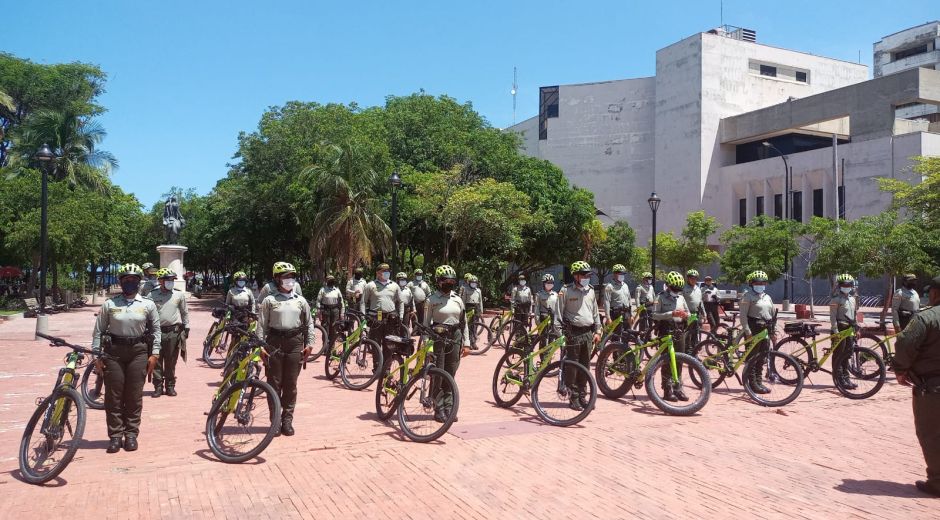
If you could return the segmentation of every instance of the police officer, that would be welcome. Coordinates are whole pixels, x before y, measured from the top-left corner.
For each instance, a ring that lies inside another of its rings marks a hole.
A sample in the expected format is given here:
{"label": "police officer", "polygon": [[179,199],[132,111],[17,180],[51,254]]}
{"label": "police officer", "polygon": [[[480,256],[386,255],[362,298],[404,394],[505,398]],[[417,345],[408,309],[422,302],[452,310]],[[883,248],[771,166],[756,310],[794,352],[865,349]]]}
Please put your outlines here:
{"label": "police officer", "polygon": [[173,397],[177,395],[175,388],[176,380],[176,365],[181,352],[185,362],[185,340],[189,334],[189,319],[185,293],[175,288],[176,273],[166,268],[162,268],[157,273],[159,287],[150,293],[149,297],[157,306],[160,317],[161,343],[159,360],[154,370],[153,377],[154,391],[151,397],[156,398],[161,396],[164,390],[164,382],[166,395]]}
{"label": "police officer", "polygon": [[710,275],[706,275],[704,279],[704,284],[702,288],[702,304],[704,308],[705,316],[710,326],[710,330],[714,332],[720,321],[719,314],[720,303],[719,298],[719,291],[717,286]]}
{"label": "police officer", "polygon": [[[269,282],[263,286],[259,292],[259,295],[257,301],[262,302],[268,295],[277,294],[280,290],[276,274],[275,272],[275,278],[273,281]],[[295,282],[293,286],[293,293],[302,297],[303,295],[302,289],[300,283],[297,283],[295,278]]]}
{"label": "police officer", "polygon": [[415,310],[414,298],[407,278],[407,274],[403,272],[396,273],[396,280],[400,289],[402,305],[402,326],[405,330],[402,333],[402,337],[407,337],[411,334],[409,330],[410,324],[410,318],[414,315]]}
{"label": "police officer", "polygon": [[529,322],[529,316],[532,310],[532,303],[533,299],[531,289],[527,285],[527,281],[525,275],[520,273],[517,279],[517,284],[512,288],[510,302],[511,309],[518,320],[522,322],[528,326]]}
{"label": "police officer", "polygon": [[903,276],[902,287],[895,292],[892,305],[892,319],[894,328],[896,332],[903,330],[907,325],[913,315],[917,313],[920,307],[920,297],[915,289],[917,278],[915,274],[907,274]]}
{"label": "police officer", "polygon": [[[458,283],[456,272],[450,265],[441,265],[435,271],[436,290],[427,298],[427,310],[423,323],[445,338],[445,345],[438,351],[437,341],[435,344],[436,364],[455,378],[460,362],[460,358],[469,354],[470,348],[468,328],[465,316],[465,306],[460,297],[454,293]],[[444,422],[452,414],[453,400],[453,389],[432,388],[432,395],[435,399],[435,421]]]}
{"label": "police officer", "polygon": [[638,306],[643,306],[644,309],[638,318],[640,322],[639,329],[644,332],[647,329],[651,314],[652,308],[656,299],[656,295],[652,284],[653,280],[653,276],[651,272],[644,272],[641,276],[641,284],[637,285],[635,298]]}
{"label": "police officer", "polygon": [[[683,295],[684,280],[680,272],[672,271],[666,275],[665,282],[667,289],[657,295],[651,314],[656,326],[658,336],[672,335],[674,343],[674,349],[678,352],[686,352],[684,334],[679,333],[682,324],[689,315],[690,311]],[[664,393],[664,400],[673,402],[678,401],[687,401],[688,397],[684,393],[681,384],[673,385],[670,364],[664,362],[661,370],[662,386]]]}
{"label": "police officer", "polygon": [[233,276],[235,283],[233,287],[231,287],[227,293],[225,303],[230,306],[251,312],[256,312],[257,306],[253,292],[247,286],[248,278],[246,273],[242,271],[237,271]]}
{"label": "police officer", "polygon": [[[601,325],[595,292],[591,284],[592,268],[586,261],[577,261],[572,264],[570,269],[575,281],[563,287],[558,293],[555,313],[555,333],[564,332],[567,341],[566,352],[567,358],[577,362],[587,368],[590,366],[590,359],[593,345],[599,344],[601,336]],[[566,368],[564,376],[569,392],[569,407],[574,410],[581,411],[588,405],[587,384],[587,376],[580,371],[576,372],[573,368]]]}
{"label": "police officer", "polygon": [[376,268],[376,278],[365,285],[359,307],[361,312],[374,319],[378,322],[378,326],[370,328],[370,337],[381,346],[385,336],[392,334],[397,335],[397,327],[403,317],[403,303],[400,286],[391,279],[390,265],[383,263]]}
{"label": "police officer", "polygon": [[139,293],[146,298],[152,290],[158,287],[159,283],[156,276],[157,270],[156,266],[153,263],[147,262],[141,266],[144,273],[144,280],[140,288]]}
{"label": "police officer", "polygon": [[330,340],[326,343],[331,345],[333,332],[333,324],[339,321],[345,312],[345,303],[340,290],[336,285],[336,279],[334,275],[328,274],[325,279],[325,284],[319,291],[316,300],[317,309],[320,317],[320,321],[326,330]]}
{"label": "police officer", "polygon": [[922,449],[927,467],[927,481],[916,481],[916,487],[923,492],[940,497],[940,276],[933,278],[929,298],[930,307],[926,307],[914,316],[897,338],[896,351],[893,363],[898,383],[913,387],[913,411],[916,434]]}
{"label": "police officer", "polygon": [[472,320],[468,320],[469,342],[473,350],[477,349],[477,342],[475,325],[483,316],[483,298],[478,277],[474,275],[470,274],[467,280],[467,286],[463,293],[462,300],[464,304],[465,310],[468,314],[472,310],[474,313]]}
{"label": "police officer", "polygon": [[282,406],[281,433],[286,436],[294,435],[295,431],[292,425],[297,395],[297,379],[300,373],[302,360],[308,356],[312,349],[311,344],[315,331],[314,321],[310,307],[307,301],[293,290],[296,283],[296,270],[292,264],[285,262],[276,262],[273,269],[277,292],[269,295],[261,302],[260,307],[257,334],[271,346],[280,350],[272,354],[266,353],[266,378],[280,398]]}
{"label": "police officer", "polygon": [[542,276],[542,289],[536,295],[536,313],[539,323],[548,315],[553,314],[557,306],[557,297],[558,293],[554,290],[555,280],[552,274],[547,273]]}
{"label": "police officer", "polygon": [[[746,338],[767,329],[772,325],[774,316],[774,304],[771,297],[765,292],[768,280],[767,274],[763,271],[754,271],[747,276],[747,281],[749,288],[742,297],[739,303],[742,329]],[[751,374],[744,374],[751,379],[751,387],[756,393],[763,394],[771,393],[769,389],[763,385],[763,368],[766,363],[766,356],[762,355],[768,353],[770,346],[769,340],[764,340],[751,352],[750,356],[760,355],[762,361],[756,363],[754,369]]]}
{"label": "police officer", "polygon": [[615,264],[612,269],[613,275],[612,281],[605,285],[605,296],[604,301],[605,315],[608,320],[612,321],[622,316],[624,325],[628,328],[630,327],[631,313],[631,296],[629,287],[625,280],[626,274],[626,269],[624,265],[620,264]]}
{"label": "police officer", "polygon": [[[844,273],[837,276],[838,293],[832,299],[830,305],[830,314],[831,332],[843,331],[856,325],[856,301],[852,294],[855,288],[855,279],[850,274]],[[846,340],[847,344],[841,346],[836,349],[832,357],[832,371],[834,380],[838,378],[845,389],[854,389],[858,386],[852,382],[846,369],[847,362],[851,354],[852,341]]]}
{"label": "police officer", "polygon": [[426,301],[431,292],[429,285],[424,280],[424,274],[422,269],[416,269],[414,272],[414,280],[408,284],[410,290],[414,299],[416,318],[419,323],[423,323]]}
{"label": "police officer", "polygon": [[367,283],[364,277],[364,269],[358,266],[354,271],[353,277],[347,280],[346,289],[346,299],[352,307],[359,309],[363,292]]}
{"label": "police officer", "polygon": [[[142,407],[142,395],[146,376],[154,370],[160,356],[161,342],[160,316],[155,302],[138,294],[144,272],[137,264],[125,264],[118,269],[118,278],[123,293],[105,301],[100,310],[95,324],[92,341],[92,349],[97,352],[102,350],[114,358],[97,358],[98,370],[103,370],[105,379],[105,407],[109,442],[107,453],[116,453],[123,446],[126,451],[137,451]],[[151,342],[154,351],[148,356]]]}
{"label": "police officer", "polygon": [[702,304],[702,292],[697,282],[700,273],[694,269],[689,269],[686,273],[686,282],[683,288],[683,296],[690,311],[697,314],[697,320],[690,325],[686,333],[686,345],[687,353],[697,345],[700,339],[700,324],[704,316]]}

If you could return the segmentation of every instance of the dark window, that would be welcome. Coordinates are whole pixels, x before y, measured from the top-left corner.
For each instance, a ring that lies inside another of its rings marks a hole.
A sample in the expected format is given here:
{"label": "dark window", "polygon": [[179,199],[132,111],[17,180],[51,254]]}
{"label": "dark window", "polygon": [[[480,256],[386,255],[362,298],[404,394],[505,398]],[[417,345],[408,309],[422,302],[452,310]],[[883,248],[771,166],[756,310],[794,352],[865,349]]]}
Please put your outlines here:
{"label": "dark window", "polygon": [[782,194],[774,194],[774,217],[778,219],[783,219],[783,209]]}
{"label": "dark window", "polygon": [[807,81],[807,73],[805,72],[800,71],[796,71],[795,74],[796,81],[804,83],[808,82]]}
{"label": "dark window", "polygon": [[[782,175],[783,165],[776,150],[763,146],[765,140],[771,143],[784,154],[789,155],[802,152],[831,147],[832,143],[831,136],[827,137],[798,134],[786,134],[767,139],[762,139],[735,146],[736,158],[736,164],[771,158],[776,158],[779,164],[769,166],[776,171],[778,167]],[[839,144],[847,144],[851,140],[843,139],[838,139]]]}
{"label": "dark window", "polygon": [[839,186],[838,189],[839,219],[845,219],[845,201],[844,186]]}
{"label": "dark window", "polygon": [[802,192],[798,191],[794,191],[791,196],[792,200],[792,213],[791,218],[798,222],[802,222]]}
{"label": "dark window", "polygon": [[764,198],[763,196],[759,196],[757,197],[756,198],[756,215],[763,215],[764,213]]}
{"label": "dark window", "polygon": [[897,52],[893,55],[895,60],[900,60],[912,56],[929,52],[928,44],[925,44],[920,46],[912,48]]}
{"label": "dark window", "polygon": [[813,189],[813,215],[817,217],[824,217],[824,196],[823,189]]}
{"label": "dark window", "polygon": [[557,118],[559,115],[559,86],[553,86],[551,87],[540,87],[540,94],[539,129],[539,140],[547,140],[547,118]]}
{"label": "dark window", "polygon": [[760,75],[764,76],[773,77],[777,77],[777,68],[774,66],[764,65],[760,65]]}
{"label": "dark window", "polygon": [[739,199],[739,226],[746,226],[747,208],[747,203],[746,199],[742,198],[743,199]]}

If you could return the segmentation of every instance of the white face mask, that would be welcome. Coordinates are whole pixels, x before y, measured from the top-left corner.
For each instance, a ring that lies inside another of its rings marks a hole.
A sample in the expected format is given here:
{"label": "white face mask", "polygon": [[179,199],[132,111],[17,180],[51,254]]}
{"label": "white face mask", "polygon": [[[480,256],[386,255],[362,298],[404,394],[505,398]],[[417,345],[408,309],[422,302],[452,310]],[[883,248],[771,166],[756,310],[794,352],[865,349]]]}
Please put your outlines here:
{"label": "white face mask", "polygon": [[753,286],[752,286],[754,291],[759,294],[764,293],[766,289],[766,285],[755,285]]}
{"label": "white face mask", "polygon": [[416,282],[420,282],[423,281],[423,276],[419,275],[414,277]]}
{"label": "white face mask", "polygon": [[617,282],[623,283],[624,282],[625,276],[621,274],[619,274],[614,276]]}
{"label": "white face mask", "polygon": [[401,288],[405,288],[407,285],[407,281],[405,280],[399,280],[399,282],[398,282]]}
{"label": "white face mask", "polygon": [[590,277],[585,277],[578,280],[579,285],[582,287],[588,287],[590,284]]}
{"label": "white face mask", "polygon": [[390,271],[384,271],[380,273],[380,279],[387,282],[390,278]]}
{"label": "white face mask", "polygon": [[294,289],[296,282],[294,278],[283,278],[280,284],[282,288],[286,291],[291,291]]}
{"label": "white face mask", "polygon": [[525,287],[527,283],[527,281],[525,280],[519,280],[519,282],[518,282],[521,287]]}
{"label": "white face mask", "polygon": [[653,280],[648,279],[644,279],[643,282],[644,286],[645,286],[649,287],[651,285],[652,281]]}
{"label": "white face mask", "polygon": [[237,287],[242,288],[243,288],[246,286],[247,282],[244,280],[240,280],[236,282]]}
{"label": "white face mask", "polygon": [[853,288],[851,287],[840,287],[840,291],[844,294],[850,294]]}
{"label": "white face mask", "polygon": [[476,282],[472,282],[468,285],[473,289],[475,289],[477,288],[477,284]]}
{"label": "white face mask", "polygon": [[165,289],[168,291],[172,291],[174,289],[175,281],[173,280],[168,280],[164,282]]}
{"label": "white face mask", "polygon": [[552,283],[545,283],[544,285],[544,289],[547,291],[549,291],[553,290],[554,284]]}

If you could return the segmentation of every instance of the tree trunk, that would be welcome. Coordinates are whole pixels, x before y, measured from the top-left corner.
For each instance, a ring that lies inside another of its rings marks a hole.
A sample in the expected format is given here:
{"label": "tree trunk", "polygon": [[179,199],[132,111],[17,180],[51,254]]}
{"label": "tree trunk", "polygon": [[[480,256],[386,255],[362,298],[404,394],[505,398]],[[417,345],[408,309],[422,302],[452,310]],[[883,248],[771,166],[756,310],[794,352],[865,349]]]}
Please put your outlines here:
{"label": "tree trunk", "polygon": [[880,315],[880,325],[883,329],[886,328],[886,322],[888,311],[892,304],[893,296],[896,289],[896,278],[887,273],[885,275],[886,279],[890,277],[890,282],[885,284],[887,293],[884,296],[883,306]]}

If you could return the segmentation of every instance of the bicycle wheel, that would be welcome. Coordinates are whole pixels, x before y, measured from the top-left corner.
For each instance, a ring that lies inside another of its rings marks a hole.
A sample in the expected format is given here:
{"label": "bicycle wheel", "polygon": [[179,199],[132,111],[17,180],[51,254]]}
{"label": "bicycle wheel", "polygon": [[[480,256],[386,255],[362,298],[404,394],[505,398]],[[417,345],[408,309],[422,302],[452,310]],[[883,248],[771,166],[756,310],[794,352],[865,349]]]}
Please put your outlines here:
{"label": "bicycle wheel", "polygon": [[[811,360],[811,354],[806,341],[801,338],[793,336],[788,336],[780,340],[773,346],[773,350],[787,354],[796,359],[801,365],[804,377],[808,377],[808,372],[807,368],[810,364]],[[783,375],[779,375],[784,383],[793,384],[796,382],[787,379]]]}
{"label": "bicycle wheel", "polygon": [[281,410],[280,399],[272,387],[265,382],[255,379],[249,379],[234,384],[223,392],[215,402],[210,410],[206,425],[206,437],[210,449],[221,462],[232,463],[240,463],[257,456],[268,446],[280,428]]}
{"label": "bicycle wheel", "polygon": [[[436,367],[431,367],[426,373],[420,374],[406,384],[398,405],[398,422],[403,433],[411,440],[417,442],[431,442],[444,434],[456,419],[459,406],[459,393],[453,377],[445,371]],[[443,396],[449,393],[453,396],[450,407],[443,403],[438,407],[437,399],[443,400]]]}
{"label": "bicycle wheel", "polygon": [[387,421],[395,411],[394,407],[395,399],[399,394],[403,386],[402,383],[404,374],[403,359],[400,354],[395,353],[387,360],[385,369],[376,386],[376,394],[375,398],[376,412],[380,420]]}
{"label": "bicycle wheel", "polygon": [[490,339],[490,334],[489,330],[481,321],[477,321],[474,325],[475,337],[475,341],[471,346],[470,355],[481,355],[487,352],[492,346],[492,342]]}
{"label": "bicycle wheel", "polygon": [[[661,372],[663,364],[669,362],[668,355],[661,355],[654,359],[648,367],[645,382],[645,389],[652,402],[664,412],[670,415],[689,416],[701,410],[709,400],[712,387],[708,370],[702,364],[699,360],[687,354],[675,352],[677,381],[672,380],[671,373],[664,382]],[[664,399],[663,384],[671,384],[674,389],[680,389],[689,398],[685,401],[669,402]],[[692,376],[687,375],[694,372],[702,387],[692,382]]]}
{"label": "bicycle wheel", "polygon": [[[575,361],[563,360],[549,365],[544,372],[540,373],[533,382],[532,391],[532,402],[536,412],[542,420],[551,425],[564,427],[579,423],[589,415],[594,408],[597,397],[597,384],[587,368]],[[588,395],[582,396],[585,406],[580,410],[572,409],[570,405],[570,391],[566,379],[569,368],[573,371],[576,379],[583,378],[587,380],[585,389]]]}
{"label": "bicycle wheel", "polygon": [[97,410],[104,410],[104,391],[103,387],[104,381],[104,375],[95,368],[95,364],[92,362],[86,367],[81,380],[81,394],[83,399],[88,407]]}
{"label": "bicycle wheel", "polygon": [[595,380],[600,391],[606,398],[617,399],[625,395],[633,384],[639,371],[639,361],[628,345],[620,343],[610,343],[599,354],[595,367]]}
{"label": "bicycle wheel", "polygon": [[856,342],[857,346],[870,349],[880,356],[886,363],[889,358],[889,354],[885,341],[873,334],[869,333],[861,333],[856,338]]}
{"label": "bicycle wheel", "polygon": [[341,359],[344,354],[346,334],[341,332],[333,337],[331,346],[329,350],[329,355],[324,356],[324,368],[326,377],[330,380],[334,380],[339,375]]}
{"label": "bicycle wheel", "polygon": [[843,371],[846,375],[849,383],[848,387],[844,380],[834,375],[833,379],[836,387],[844,396],[850,399],[863,399],[873,396],[882,388],[886,379],[886,369],[883,359],[873,350],[868,348],[855,346],[852,350],[852,354],[844,360]]}
{"label": "bicycle wheel", "polygon": [[509,349],[501,357],[494,372],[492,383],[492,389],[495,403],[499,406],[506,408],[515,405],[523,395],[525,375],[524,356],[523,351],[516,349]]}
{"label": "bicycle wheel", "polygon": [[310,339],[310,344],[314,346],[319,338],[320,349],[313,349],[307,357],[306,361],[310,363],[314,362],[322,356],[326,352],[328,345],[328,335],[325,328],[317,323],[315,326],[315,337]]}
{"label": "bicycle wheel", "polygon": [[495,344],[504,349],[511,345],[512,330],[515,320],[509,320],[500,324],[494,336]]}
{"label": "bicycle wheel", "polygon": [[231,335],[225,330],[219,332],[220,336],[218,339],[209,342],[209,345],[204,349],[203,358],[204,362],[211,368],[217,369],[222,368],[225,364],[229,345],[232,340]]}
{"label": "bicycle wheel", "polygon": [[[696,345],[693,350],[695,359],[698,359],[707,370],[711,379],[712,388],[717,388],[723,381],[726,376],[726,368],[728,364],[728,359],[724,352],[727,347],[719,342],[714,340],[706,340]],[[689,374],[694,385],[701,387],[702,383],[698,378],[698,373],[694,370]]]}
{"label": "bicycle wheel", "polygon": [[383,363],[383,357],[382,348],[374,341],[363,337],[359,343],[344,354],[340,362],[340,374],[343,384],[348,388],[354,390],[362,390],[368,388],[381,374]]}
{"label": "bicycle wheel", "polygon": [[[771,351],[765,354],[755,353],[745,364],[743,370],[743,385],[746,392],[751,398],[760,405],[770,407],[779,407],[790,403],[798,397],[802,390],[804,382],[802,365],[793,356],[777,351]],[[770,392],[766,393],[756,392],[750,375],[756,367],[758,362],[762,363],[766,359],[766,373],[762,373],[761,383]]]}
{"label": "bicycle wheel", "polygon": [[86,415],[84,402],[75,389],[68,387],[60,387],[40,403],[27,424],[22,438],[19,453],[19,467],[24,480],[30,483],[39,484],[49,481],[59,475],[72,460],[80,444],[84,429]]}
{"label": "bicycle wheel", "polygon": [[221,321],[215,321],[210,327],[203,342],[204,352],[210,347],[216,335],[219,331],[221,325]]}

